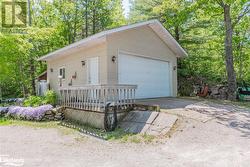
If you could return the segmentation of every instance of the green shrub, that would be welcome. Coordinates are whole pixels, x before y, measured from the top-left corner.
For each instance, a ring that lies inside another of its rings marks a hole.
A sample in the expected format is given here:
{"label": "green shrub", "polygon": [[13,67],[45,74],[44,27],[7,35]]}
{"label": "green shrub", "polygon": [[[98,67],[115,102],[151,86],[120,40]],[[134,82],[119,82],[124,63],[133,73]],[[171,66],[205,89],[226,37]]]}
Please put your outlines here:
{"label": "green shrub", "polygon": [[44,96],[45,100],[45,104],[50,104],[54,106],[56,105],[57,100],[57,96],[55,92],[51,90],[48,90],[45,94],[45,98]]}
{"label": "green shrub", "polygon": [[55,106],[57,102],[57,96],[55,92],[51,90],[50,90],[45,93],[45,96],[30,96],[25,100],[24,101],[23,106],[28,107],[37,107],[45,104],[49,104],[53,106]]}
{"label": "green shrub", "polygon": [[43,97],[37,96],[30,96],[24,101],[23,105],[27,107],[30,106],[31,107],[35,107],[45,104],[44,99]]}
{"label": "green shrub", "polygon": [[51,90],[50,90],[45,93],[45,96],[30,96],[24,101],[23,105],[27,107],[29,106],[31,107],[35,107],[40,106],[45,104],[49,104],[55,106],[57,101],[57,96],[55,92]]}

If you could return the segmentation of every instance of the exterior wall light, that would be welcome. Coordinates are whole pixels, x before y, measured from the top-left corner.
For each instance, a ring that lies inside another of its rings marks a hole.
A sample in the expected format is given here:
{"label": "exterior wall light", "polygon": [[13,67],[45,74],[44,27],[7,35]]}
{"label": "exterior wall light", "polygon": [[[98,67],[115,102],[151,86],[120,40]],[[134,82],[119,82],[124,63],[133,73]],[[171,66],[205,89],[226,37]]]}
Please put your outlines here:
{"label": "exterior wall light", "polygon": [[177,67],[175,65],[173,68],[174,72],[175,71]]}
{"label": "exterior wall light", "polygon": [[85,61],[81,61],[83,67],[84,65],[85,67],[86,62],[85,64]]}
{"label": "exterior wall light", "polygon": [[53,72],[53,68],[50,68],[50,72]]}
{"label": "exterior wall light", "polygon": [[112,62],[115,63],[116,61],[116,56],[112,56]]}

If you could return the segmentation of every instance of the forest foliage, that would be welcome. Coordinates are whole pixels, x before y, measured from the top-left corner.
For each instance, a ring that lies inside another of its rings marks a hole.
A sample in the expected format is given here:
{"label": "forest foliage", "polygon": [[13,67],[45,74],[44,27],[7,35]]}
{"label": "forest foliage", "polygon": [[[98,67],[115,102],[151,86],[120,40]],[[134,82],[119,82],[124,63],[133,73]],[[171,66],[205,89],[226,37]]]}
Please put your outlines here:
{"label": "forest foliage", "polygon": [[[36,77],[46,70],[46,63],[37,61],[38,58],[66,45],[70,44],[106,29],[110,29],[122,25],[127,24],[123,13],[121,0],[77,0],[73,1],[65,0],[56,0],[52,1],[46,0],[30,0],[30,19],[28,19],[27,28],[18,29],[17,33],[6,33],[4,27],[0,27],[0,92],[0,96],[7,97],[26,97],[29,95],[35,95]],[[18,28],[13,28],[13,31]]]}
{"label": "forest foliage", "polygon": [[[179,60],[178,68],[179,84],[179,89],[184,91],[185,89],[190,90],[190,85],[207,83],[210,85],[217,85],[221,84],[228,85],[231,89],[229,93],[235,96],[236,84],[241,87],[244,82],[250,85],[250,2],[246,0],[131,0],[132,6],[129,21],[132,22],[136,22],[139,20],[145,20],[153,18],[159,19],[175,38],[187,51],[189,56],[185,59]],[[183,95],[187,95],[191,92],[188,92]],[[230,42],[232,43],[230,47]]]}
{"label": "forest foliage", "polygon": [[228,80],[228,76],[225,63],[225,24],[224,9],[220,4],[220,2],[230,7],[230,12],[233,25],[232,37],[233,63],[238,86],[244,82],[250,84],[250,13],[249,9],[250,3],[245,0],[131,0],[131,9],[128,18],[123,15],[122,0],[76,0],[72,1],[66,0],[30,0],[31,18],[27,28],[23,29],[24,33],[6,33],[0,30],[0,89],[4,97],[21,97],[33,94],[35,93],[35,80],[38,75],[46,70],[46,65],[42,62],[38,62],[37,58],[57,49],[80,40],[98,32],[127,24],[130,24],[151,19],[158,19],[188,53],[188,58],[178,60],[178,68],[179,88],[185,96],[185,89],[189,89],[195,84],[207,83],[211,85],[227,84]]}

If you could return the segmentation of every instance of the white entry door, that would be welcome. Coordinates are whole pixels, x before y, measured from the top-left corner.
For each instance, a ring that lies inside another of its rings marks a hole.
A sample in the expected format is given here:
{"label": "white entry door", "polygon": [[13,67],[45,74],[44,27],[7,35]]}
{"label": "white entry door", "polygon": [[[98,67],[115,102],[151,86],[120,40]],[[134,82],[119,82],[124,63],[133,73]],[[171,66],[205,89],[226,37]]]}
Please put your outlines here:
{"label": "white entry door", "polygon": [[92,57],[94,58],[89,58],[88,61],[88,65],[87,63],[88,69],[88,75],[87,73],[88,80],[88,84],[90,84],[94,85],[99,84],[99,58],[97,57]]}
{"label": "white entry door", "polygon": [[137,56],[130,55],[120,54],[118,60],[118,75],[119,83],[122,84],[133,84],[138,86],[137,90],[136,91],[136,98],[147,98],[166,97],[171,96],[171,82],[172,77],[170,77],[170,73],[169,62],[151,59]]}

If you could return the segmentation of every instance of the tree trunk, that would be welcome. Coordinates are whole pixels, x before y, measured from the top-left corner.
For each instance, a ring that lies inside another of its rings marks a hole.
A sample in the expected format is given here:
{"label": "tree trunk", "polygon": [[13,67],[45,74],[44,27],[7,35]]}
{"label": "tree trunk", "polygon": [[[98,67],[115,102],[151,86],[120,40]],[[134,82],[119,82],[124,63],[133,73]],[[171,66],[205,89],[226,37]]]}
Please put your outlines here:
{"label": "tree trunk", "polygon": [[18,78],[20,85],[21,91],[22,89],[23,97],[27,97],[28,93],[28,90],[26,86],[25,81],[24,82],[25,77],[23,72],[24,70],[22,62],[24,61],[20,60],[18,63],[19,70],[20,74],[20,78]]}
{"label": "tree trunk", "polygon": [[179,29],[179,26],[175,26],[175,38],[178,43],[180,39]]}
{"label": "tree trunk", "polygon": [[96,32],[96,10],[94,8],[93,13],[93,21],[92,30],[92,34],[95,34]]}
{"label": "tree trunk", "polygon": [[81,33],[82,39],[87,37],[88,35],[88,9],[89,11],[88,6],[89,5],[88,0],[84,0],[82,6],[83,4],[84,10],[82,13],[82,19],[85,23],[82,24],[82,35]]}
{"label": "tree trunk", "polygon": [[32,24],[31,10],[31,4],[30,0],[28,0],[28,21],[29,19],[28,25],[31,26]]}
{"label": "tree trunk", "polygon": [[228,87],[228,99],[231,100],[235,100],[236,98],[236,87],[237,89],[236,77],[234,67],[233,53],[232,44],[232,32],[233,34],[232,22],[230,12],[230,5],[226,4],[225,4],[223,8],[224,8],[224,15],[225,33],[225,60],[227,73]]}
{"label": "tree trunk", "polygon": [[76,39],[77,33],[76,35],[77,31],[77,23],[78,9],[77,3],[75,3],[75,8],[74,21],[73,32],[72,43],[74,43]]}
{"label": "tree trunk", "polygon": [[[35,61],[32,56],[30,52],[29,54],[30,58],[30,71],[31,83],[32,89],[31,94],[34,95],[35,95],[36,90],[35,77],[35,68],[34,61]],[[31,4],[30,0],[28,0],[28,12],[29,26],[32,26],[32,22],[31,11]],[[23,87],[24,96],[26,96],[26,91],[25,89],[27,88]],[[30,42],[30,39],[29,40]]]}
{"label": "tree trunk", "polygon": [[35,69],[34,60],[32,57],[30,60],[30,70],[31,82],[32,90],[31,94],[34,95],[35,95],[36,90],[35,77]]}
{"label": "tree trunk", "polygon": [[97,1],[93,0],[93,8],[92,6],[93,10],[93,14],[92,27],[92,34],[95,34],[96,32],[96,2]]}
{"label": "tree trunk", "polygon": [[[175,33],[174,35],[176,40],[179,44],[180,38],[180,30],[178,25],[176,26],[175,27],[174,31]],[[182,67],[182,59],[179,59],[178,57],[177,62],[178,69],[181,69]]]}
{"label": "tree trunk", "polygon": [[88,0],[86,0],[86,3],[85,6],[86,4],[85,9],[85,37],[88,37]]}

